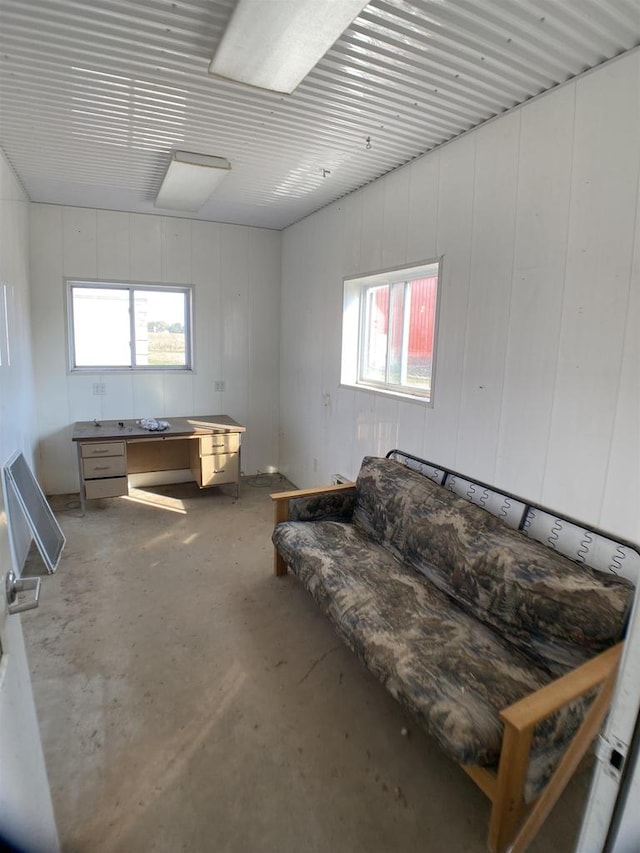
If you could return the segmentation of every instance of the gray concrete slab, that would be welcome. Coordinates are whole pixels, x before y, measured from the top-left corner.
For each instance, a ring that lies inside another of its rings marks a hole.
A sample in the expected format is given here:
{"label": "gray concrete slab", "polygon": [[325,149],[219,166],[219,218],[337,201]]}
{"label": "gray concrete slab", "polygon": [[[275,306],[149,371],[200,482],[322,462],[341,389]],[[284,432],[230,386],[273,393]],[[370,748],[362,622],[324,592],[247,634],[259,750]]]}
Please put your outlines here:
{"label": "gray concrete slab", "polygon": [[[485,851],[489,804],[478,789],[409,718],[348,650],[293,576],[277,579],[271,573],[272,484],[253,487],[244,482],[239,502],[222,491],[199,492],[192,484],[136,492],[130,497],[91,502],[83,519],[67,497],[54,500],[68,542],[58,573],[44,582],[41,608],[23,618],[39,719],[62,846],[69,853],[84,851],[215,851],[219,853],[436,853]],[[572,851],[590,775],[584,772],[573,780],[531,850]]]}

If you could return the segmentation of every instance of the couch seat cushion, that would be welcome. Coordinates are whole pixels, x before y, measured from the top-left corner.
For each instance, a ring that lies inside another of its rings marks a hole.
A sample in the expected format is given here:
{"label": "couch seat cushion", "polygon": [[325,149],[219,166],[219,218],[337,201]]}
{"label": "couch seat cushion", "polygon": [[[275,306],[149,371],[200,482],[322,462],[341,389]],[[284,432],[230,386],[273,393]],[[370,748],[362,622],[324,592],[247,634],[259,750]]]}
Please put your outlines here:
{"label": "couch seat cushion", "polygon": [[[460,763],[494,764],[500,752],[502,730],[498,711],[548,682],[551,675],[531,662],[508,642],[471,616],[418,573],[396,560],[391,554],[354,525],[336,522],[288,522],[277,525],[272,539],[290,568],[300,579],[355,652],[401,704],[412,713],[450,756]],[[536,735],[541,746],[551,739],[557,742],[561,718]]]}

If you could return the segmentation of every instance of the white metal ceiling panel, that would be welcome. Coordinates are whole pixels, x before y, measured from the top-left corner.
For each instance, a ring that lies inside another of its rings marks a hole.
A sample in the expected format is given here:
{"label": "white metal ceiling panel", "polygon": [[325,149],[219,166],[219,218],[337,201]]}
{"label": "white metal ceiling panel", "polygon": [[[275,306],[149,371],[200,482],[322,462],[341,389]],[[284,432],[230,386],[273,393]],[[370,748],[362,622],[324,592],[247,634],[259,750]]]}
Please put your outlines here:
{"label": "white metal ceiling panel", "polygon": [[208,75],[208,65],[233,10],[236,0],[0,0],[0,143],[33,200],[156,213],[153,204],[172,150],[185,150],[225,157],[233,171],[196,217],[281,228],[472,127],[640,43],[640,0],[373,0],[290,97],[255,89]]}

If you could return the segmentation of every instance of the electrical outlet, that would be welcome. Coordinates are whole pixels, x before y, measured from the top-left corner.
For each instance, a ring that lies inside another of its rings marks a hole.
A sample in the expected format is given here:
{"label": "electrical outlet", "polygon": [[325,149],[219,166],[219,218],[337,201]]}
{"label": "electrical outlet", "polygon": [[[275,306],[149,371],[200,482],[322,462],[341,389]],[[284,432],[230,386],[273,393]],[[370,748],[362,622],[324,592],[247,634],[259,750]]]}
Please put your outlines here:
{"label": "electrical outlet", "polygon": [[216,380],[214,383],[214,391],[217,392],[224,392],[225,390],[225,381],[223,380]]}
{"label": "electrical outlet", "polygon": [[97,382],[93,384],[93,395],[106,395],[106,384],[103,382]]}
{"label": "electrical outlet", "polygon": [[313,472],[316,473],[317,473],[318,469],[318,459],[314,457],[312,461],[313,465]]}

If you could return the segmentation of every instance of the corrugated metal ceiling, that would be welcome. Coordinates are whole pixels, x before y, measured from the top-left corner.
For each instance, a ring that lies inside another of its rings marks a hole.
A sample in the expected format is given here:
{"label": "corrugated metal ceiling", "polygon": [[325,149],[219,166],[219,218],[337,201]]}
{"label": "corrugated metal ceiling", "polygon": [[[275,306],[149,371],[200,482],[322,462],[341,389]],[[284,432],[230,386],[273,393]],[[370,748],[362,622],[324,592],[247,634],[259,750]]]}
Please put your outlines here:
{"label": "corrugated metal ceiling", "polygon": [[173,148],[226,157],[234,169],[197,218],[281,228],[464,131],[640,43],[640,1],[631,0],[373,0],[291,96],[282,96],[217,79],[206,72],[236,0],[0,0],[0,143],[33,200],[154,213],[153,203]]}

